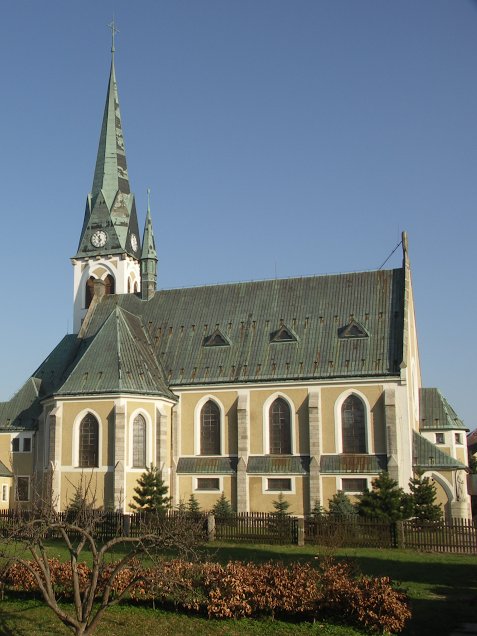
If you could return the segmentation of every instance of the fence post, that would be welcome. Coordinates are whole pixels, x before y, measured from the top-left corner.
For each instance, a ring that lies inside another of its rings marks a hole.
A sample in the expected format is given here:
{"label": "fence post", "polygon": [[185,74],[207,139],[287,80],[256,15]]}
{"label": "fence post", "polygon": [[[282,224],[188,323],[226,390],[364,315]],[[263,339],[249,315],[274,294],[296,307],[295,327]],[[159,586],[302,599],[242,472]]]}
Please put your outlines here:
{"label": "fence post", "polygon": [[395,547],[401,549],[405,547],[404,521],[399,520],[395,522]]}
{"label": "fence post", "polygon": [[297,545],[300,546],[304,546],[305,544],[305,522],[304,518],[298,518],[297,521]]}
{"label": "fence post", "polygon": [[124,513],[123,514],[123,535],[127,537],[130,536],[131,522],[131,518],[130,514]]}
{"label": "fence post", "polygon": [[207,531],[208,541],[214,541],[215,539],[216,532],[215,531],[215,516],[212,512],[207,515]]}

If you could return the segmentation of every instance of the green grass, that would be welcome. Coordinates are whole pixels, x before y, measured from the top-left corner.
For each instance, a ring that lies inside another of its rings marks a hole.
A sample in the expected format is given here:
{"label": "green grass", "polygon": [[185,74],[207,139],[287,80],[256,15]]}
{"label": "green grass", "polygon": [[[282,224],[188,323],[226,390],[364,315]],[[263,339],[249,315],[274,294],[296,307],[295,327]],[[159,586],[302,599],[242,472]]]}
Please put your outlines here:
{"label": "green grass", "polygon": [[[387,576],[400,582],[411,598],[413,617],[403,635],[411,636],[446,636],[462,622],[477,622],[477,561],[477,557],[443,554],[433,554],[402,550],[352,549],[320,550],[316,547],[226,544],[218,542],[207,546],[207,554],[210,559],[225,563],[230,560],[256,561],[279,560],[286,562],[314,560],[316,556],[332,554],[338,558],[352,558],[366,575]],[[217,621],[131,605],[124,605],[110,609],[97,634],[117,635],[150,633],[173,634],[269,635],[276,634],[318,634],[341,636],[363,634],[358,630],[319,623],[298,625],[279,621]],[[16,636],[43,634],[59,635],[69,633],[38,600],[22,600],[11,596],[0,602],[0,634]],[[57,543],[50,545],[52,555],[63,560],[67,557],[66,550]],[[123,550],[117,549],[116,558]]]}

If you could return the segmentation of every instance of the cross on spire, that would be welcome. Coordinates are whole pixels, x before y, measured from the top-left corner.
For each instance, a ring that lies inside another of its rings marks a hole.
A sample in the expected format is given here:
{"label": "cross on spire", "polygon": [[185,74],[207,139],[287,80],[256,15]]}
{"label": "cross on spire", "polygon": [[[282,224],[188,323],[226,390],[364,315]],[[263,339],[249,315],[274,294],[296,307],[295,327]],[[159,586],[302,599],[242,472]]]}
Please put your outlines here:
{"label": "cross on spire", "polygon": [[112,22],[107,26],[111,29],[112,38],[111,53],[113,53],[114,55],[115,49],[115,37],[116,33],[119,33],[119,30],[117,29],[115,21],[113,16],[113,18]]}

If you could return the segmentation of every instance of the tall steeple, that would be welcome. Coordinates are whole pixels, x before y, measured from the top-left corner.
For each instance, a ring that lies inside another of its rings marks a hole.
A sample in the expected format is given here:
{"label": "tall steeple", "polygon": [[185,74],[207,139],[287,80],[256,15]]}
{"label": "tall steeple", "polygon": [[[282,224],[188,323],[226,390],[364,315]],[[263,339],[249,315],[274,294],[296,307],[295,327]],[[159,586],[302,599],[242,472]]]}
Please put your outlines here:
{"label": "tall steeple", "polygon": [[148,300],[153,297],[156,290],[157,276],[157,263],[158,261],[153,231],[152,220],[150,210],[150,191],[148,188],[148,199],[147,212],[143,236],[143,242],[141,260],[141,299]]}
{"label": "tall steeple", "polygon": [[105,105],[91,193],[87,199],[84,222],[76,258],[86,256],[125,253],[138,260],[140,252],[138,224],[134,198],[130,189],[120,111],[114,59],[115,50],[114,36],[117,31],[114,22],[110,25],[113,35],[111,54],[111,64]]}
{"label": "tall steeple", "polygon": [[77,252],[72,260],[74,268],[74,330],[78,331],[90,302],[94,279],[99,278],[105,282],[107,290],[111,293],[138,293],[140,284],[140,268],[139,264],[141,249],[137,216],[134,196],[130,189],[120,111],[114,57],[115,51],[114,38],[117,31],[114,21],[109,25],[112,31],[111,63],[105,104],[92,187],[87,197],[84,220]]}

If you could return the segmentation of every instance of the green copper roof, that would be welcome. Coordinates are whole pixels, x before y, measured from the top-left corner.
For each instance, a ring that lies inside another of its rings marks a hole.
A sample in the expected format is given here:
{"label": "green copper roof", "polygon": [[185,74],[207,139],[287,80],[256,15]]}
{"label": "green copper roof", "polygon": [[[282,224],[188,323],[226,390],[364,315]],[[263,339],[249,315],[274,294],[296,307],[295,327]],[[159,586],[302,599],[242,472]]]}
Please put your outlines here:
{"label": "green copper roof", "polygon": [[0,403],[0,430],[17,430],[32,429],[36,428],[37,423],[37,419],[41,411],[39,400],[39,391],[40,381],[35,378],[30,378],[12,398],[8,402]]}
{"label": "green copper roof", "polygon": [[176,472],[179,474],[235,474],[237,467],[238,459],[235,457],[230,457],[184,457],[179,459]]}
{"label": "green copper roof", "polygon": [[0,477],[13,477],[13,473],[0,461]]}
{"label": "green copper roof", "polygon": [[[403,269],[242,283],[158,291],[150,301],[142,301],[133,294],[105,297],[97,307],[88,328],[87,336],[94,335],[117,305],[141,317],[171,387],[197,384],[353,377],[399,376],[399,366],[402,360],[403,312]],[[351,316],[365,326],[369,335],[365,338],[339,338],[339,329],[350,322]],[[296,334],[297,340],[271,343],[271,336],[284,324]],[[217,329],[227,338],[230,346],[203,346]]]}
{"label": "green copper roof", "polygon": [[[109,81],[91,194],[87,198],[83,227],[76,257],[87,257],[99,255],[114,254],[125,252],[138,259],[141,253],[139,231],[134,196],[131,192],[128,175],[114,63],[112,59]],[[94,246],[91,241],[94,234],[99,231],[105,232],[107,238],[103,246]]]}
{"label": "green copper roof", "polygon": [[449,430],[469,430],[458,416],[437,388],[420,388],[420,430],[434,431]]}
{"label": "green copper roof", "polygon": [[149,204],[148,206],[143,236],[143,241],[141,259],[152,259],[157,261],[157,255],[153,230],[151,214]]}
{"label": "green copper roof", "polygon": [[329,474],[334,473],[375,474],[386,470],[387,466],[387,459],[385,455],[350,455],[345,454],[341,455],[322,455],[320,463],[320,472]]}
{"label": "green copper roof", "polygon": [[309,473],[310,457],[306,456],[274,456],[269,455],[265,456],[249,456],[247,467],[247,472],[253,474],[295,474],[304,475]]}
{"label": "green copper roof", "polygon": [[162,370],[155,356],[148,337],[143,328],[139,318],[117,307],[109,316],[96,335],[92,338],[85,338],[76,358],[67,373],[67,378],[56,394],[61,395],[125,393],[156,395],[175,400],[177,399],[167,387]]}
{"label": "green copper roof", "polygon": [[457,469],[466,469],[465,465],[441,450],[434,444],[415,431],[413,431],[413,466],[418,469],[424,470],[439,469],[446,469],[450,470]]}

